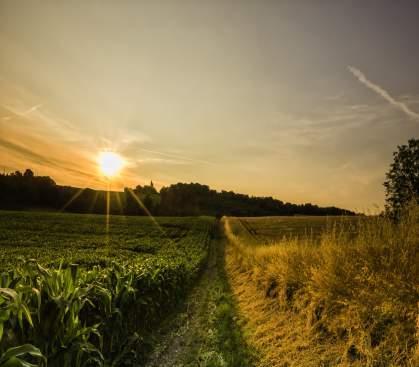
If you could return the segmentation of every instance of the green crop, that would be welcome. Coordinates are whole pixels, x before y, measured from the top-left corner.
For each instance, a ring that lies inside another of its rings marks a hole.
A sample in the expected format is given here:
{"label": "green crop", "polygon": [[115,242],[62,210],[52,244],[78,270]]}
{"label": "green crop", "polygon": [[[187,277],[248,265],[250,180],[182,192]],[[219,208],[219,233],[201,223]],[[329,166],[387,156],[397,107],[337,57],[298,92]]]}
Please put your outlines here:
{"label": "green crop", "polygon": [[0,212],[0,229],[5,229],[0,236],[0,248],[4,249],[1,262],[3,268],[0,283],[0,356],[15,360],[10,348],[31,344],[39,349],[39,355],[31,354],[21,363],[54,366],[122,366],[142,363],[150,347],[150,333],[171,306],[181,300],[206,260],[209,235],[214,222],[212,218],[159,218],[159,229],[146,218],[111,218],[113,224],[108,235],[103,230],[103,217],[60,214],[37,214]]}
{"label": "green crop", "polygon": [[10,348],[4,353],[0,357],[0,367],[32,367],[37,365],[30,363],[26,361],[27,356],[32,359],[36,359],[45,362],[45,359],[39,349],[30,344],[26,344],[21,346]]}

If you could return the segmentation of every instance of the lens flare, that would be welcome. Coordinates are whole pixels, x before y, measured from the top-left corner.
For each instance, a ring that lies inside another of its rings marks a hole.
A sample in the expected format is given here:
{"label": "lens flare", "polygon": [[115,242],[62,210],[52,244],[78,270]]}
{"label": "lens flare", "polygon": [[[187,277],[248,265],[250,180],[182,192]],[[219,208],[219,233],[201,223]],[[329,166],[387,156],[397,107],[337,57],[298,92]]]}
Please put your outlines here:
{"label": "lens flare", "polygon": [[101,171],[105,176],[110,178],[115,176],[119,173],[123,166],[124,162],[121,156],[116,153],[110,151],[100,152],[98,159],[98,164]]}

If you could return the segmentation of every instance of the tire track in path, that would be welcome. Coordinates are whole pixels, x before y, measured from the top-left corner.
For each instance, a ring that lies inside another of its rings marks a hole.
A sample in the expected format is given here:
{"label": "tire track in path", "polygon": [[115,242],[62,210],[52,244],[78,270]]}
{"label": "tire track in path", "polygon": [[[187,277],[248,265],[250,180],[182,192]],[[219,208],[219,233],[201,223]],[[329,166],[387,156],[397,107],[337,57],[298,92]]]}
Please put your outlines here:
{"label": "tire track in path", "polygon": [[145,367],[244,367],[249,367],[253,365],[251,355],[243,340],[240,329],[236,324],[235,310],[234,303],[226,277],[224,267],[224,253],[225,239],[218,224],[214,235],[209,246],[208,260],[202,274],[188,296],[181,310],[164,321],[162,326],[157,332],[155,337],[158,341]]}

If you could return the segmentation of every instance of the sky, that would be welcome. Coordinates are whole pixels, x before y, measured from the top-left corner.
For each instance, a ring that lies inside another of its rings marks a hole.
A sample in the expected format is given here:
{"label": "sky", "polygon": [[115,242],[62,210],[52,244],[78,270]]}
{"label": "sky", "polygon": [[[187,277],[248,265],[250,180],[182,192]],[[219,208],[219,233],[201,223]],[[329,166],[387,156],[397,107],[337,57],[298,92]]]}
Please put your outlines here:
{"label": "sky", "polygon": [[223,189],[260,196],[271,196],[288,202],[338,206],[363,211],[384,206],[383,182],[397,146],[419,136],[419,21],[419,3],[414,0],[392,0],[210,1],[40,1],[0,0],[0,169],[5,172],[30,168],[38,175],[49,175],[59,184],[104,189],[106,184],[97,167],[97,157],[102,150],[114,150],[127,162],[122,172],[111,184],[114,189],[153,182],[159,187],[179,182],[198,182],[219,190]]}

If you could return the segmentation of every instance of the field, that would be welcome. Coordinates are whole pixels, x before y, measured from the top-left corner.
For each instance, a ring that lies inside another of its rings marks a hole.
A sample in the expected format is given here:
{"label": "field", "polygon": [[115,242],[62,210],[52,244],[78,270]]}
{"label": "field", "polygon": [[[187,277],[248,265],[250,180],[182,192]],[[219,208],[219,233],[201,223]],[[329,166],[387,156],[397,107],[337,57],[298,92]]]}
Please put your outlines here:
{"label": "field", "polygon": [[327,230],[334,228],[340,229],[350,233],[355,233],[360,217],[351,216],[297,216],[281,216],[279,217],[246,217],[236,218],[230,221],[234,227],[241,236],[247,235],[247,243],[253,242],[258,245],[263,244],[277,243],[283,240],[308,238],[312,238],[314,242],[319,241],[322,234]]}
{"label": "field", "polygon": [[415,205],[398,225],[383,217],[225,217],[219,222],[210,217],[155,218],[31,212],[0,211],[0,366],[27,366],[26,361],[38,366],[173,366],[192,367],[361,366],[415,366],[418,356],[417,340],[418,264],[418,209]]}
{"label": "field", "polygon": [[160,218],[155,222],[145,217],[110,216],[108,231],[105,216],[50,213],[0,212],[0,267],[3,272],[0,281],[0,351],[4,352],[10,347],[30,343],[41,350],[51,366],[59,365],[70,366],[140,363],[149,347],[150,341],[147,336],[163,315],[183,298],[207,259],[209,239],[215,222],[211,217],[181,218]]}
{"label": "field", "polygon": [[0,212],[0,245],[2,251],[0,255],[0,269],[6,269],[14,265],[21,257],[32,258],[44,265],[58,264],[62,261],[88,266],[99,265],[106,266],[115,261],[123,261],[136,262],[148,258],[198,255],[205,250],[205,245],[209,230],[214,220],[208,217],[159,218],[157,224],[147,217],[135,217],[111,216],[109,220],[109,230],[106,229],[106,217],[101,215],[84,215],[61,213]]}
{"label": "field", "polygon": [[418,361],[417,332],[417,317],[419,266],[419,212],[417,206],[413,206],[404,216],[399,225],[385,218],[311,218],[298,217],[264,218],[224,218],[225,233],[229,241],[226,257],[226,267],[233,293],[237,301],[240,316],[248,343],[256,348],[260,357],[256,365],[261,367],[294,366],[416,366]]}

